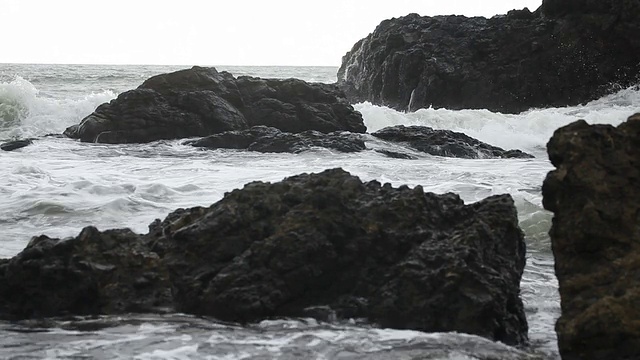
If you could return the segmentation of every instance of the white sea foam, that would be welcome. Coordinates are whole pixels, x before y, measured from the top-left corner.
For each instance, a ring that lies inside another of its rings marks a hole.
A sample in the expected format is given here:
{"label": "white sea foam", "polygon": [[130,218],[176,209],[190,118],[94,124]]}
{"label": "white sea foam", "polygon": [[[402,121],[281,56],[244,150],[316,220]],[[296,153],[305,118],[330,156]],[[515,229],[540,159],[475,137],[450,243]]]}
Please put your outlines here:
{"label": "white sea foam", "polygon": [[18,137],[31,137],[44,135],[50,133],[61,133],[67,127],[76,123],[94,110],[96,106],[115,97],[115,93],[109,90],[98,93],[91,93],[75,98],[56,99],[43,95],[32,83],[17,75],[13,81],[0,83],[0,140]]}
{"label": "white sea foam", "polygon": [[[374,329],[366,325],[344,324],[329,324],[292,319],[275,321],[268,326],[254,325],[241,326],[230,324],[218,324],[212,321],[177,314],[165,316],[160,315],[116,317],[59,322],[58,325],[67,328],[81,327],[85,324],[107,324],[104,329],[92,332],[63,330],[52,322],[54,327],[30,334],[17,332],[15,336],[21,340],[32,339],[20,347],[6,348],[0,346],[0,356],[7,356],[35,358],[99,358],[122,359],[285,359],[393,359],[406,360],[420,358],[448,360],[534,360],[534,357],[511,347],[476,336],[453,333],[424,333],[415,331],[384,329]],[[0,324],[0,330],[21,330],[20,325]],[[143,321],[144,326],[133,326]]]}
{"label": "white sea foam", "polygon": [[401,125],[420,125],[461,132],[493,145],[509,149],[520,149],[527,152],[544,155],[544,146],[556,129],[579,119],[583,119],[590,123],[617,125],[633,114],[640,111],[640,88],[632,87],[581,106],[529,110],[520,114],[504,114],[491,112],[487,110],[459,110],[455,111],[444,109],[421,109],[411,113],[399,112],[395,110],[366,103],[356,104],[355,108],[362,113],[369,132],[373,132],[388,126]]}

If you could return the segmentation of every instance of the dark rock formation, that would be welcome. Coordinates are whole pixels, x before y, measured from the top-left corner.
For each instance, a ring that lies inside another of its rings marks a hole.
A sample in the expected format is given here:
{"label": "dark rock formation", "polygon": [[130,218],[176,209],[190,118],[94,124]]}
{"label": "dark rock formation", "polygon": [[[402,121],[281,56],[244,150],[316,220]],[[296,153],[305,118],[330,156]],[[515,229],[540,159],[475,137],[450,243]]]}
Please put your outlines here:
{"label": "dark rock formation", "polygon": [[640,359],[640,254],[640,113],[617,127],[606,125],[589,125],[581,120],[557,130],[547,145],[550,160],[557,169],[549,173],[543,185],[544,207],[554,212],[553,225],[550,232],[561,299],[562,314],[556,325],[560,352],[564,360]]}
{"label": "dark rock formation", "polygon": [[0,261],[0,313],[2,317],[20,318],[67,313],[103,313],[129,311],[153,311],[170,303],[176,311],[213,316],[229,321],[252,321],[275,316],[294,316],[318,313],[324,318],[367,318],[381,326],[429,331],[456,331],[474,334],[511,344],[523,344],[527,337],[527,325],[518,290],[525,261],[525,247],[512,198],[508,195],[493,196],[468,206],[455,194],[434,195],[417,188],[383,186],[375,181],[364,183],[339,168],[316,174],[295,176],[274,184],[255,182],[225,195],[222,200],[208,208],[179,209],[162,221],[153,222],[147,235],[136,235],[127,230],[113,230],[102,233],[87,227],[77,238],[64,240],[35,238],[24,251],[12,259]]}
{"label": "dark rock formation", "polygon": [[167,261],[172,268],[187,269],[183,277],[175,281],[178,310],[212,315],[227,320],[249,320],[276,315],[294,315],[311,306],[328,304],[342,317],[367,317],[385,326],[433,331],[457,330],[502,340],[510,344],[523,342],[525,324],[517,289],[524,261],[524,246],[510,196],[497,196],[466,207],[456,195],[424,194],[421,189],[383,187],[377,182],[365,183],[341,170],[331,170],[317,175],[300,175],[276,184],[252,183],[229,194],[200,218],[178,230],[163,226],[165,236],[173,239],[171,253]]}
{"label": "dark rock formation", "polygon": [[335,132],[324,134],[317,131],[306,131],[299,133],[293,133],[283,132],[273,127],[255,126],[247,130],[231,131],[206,137],[198,140],[185,142],[189,145],[213,149],[223,148],[234,149],[243,149],[261,152],[283,152],[298,153],[316,147],[321,147],[344,152],[358,152],[366,149],[364,142],[359,134],[344,132]]}
{"label": "dark rock formation", "polygon": [[487,144],[464,134],[448,130],[435,130],[429,127],[421,126],[411,126],[407,127],[400,125],[382,129],[371,135],[387,141],[405,143],[409,146],[415,149],[432,155],[449,157],[466,158],[533,158],[533,156],[518,150],[507,150]]}
{"label": "dark rock formation", "polygon": [[375,151],[386,156],[390,158],[401,159],[407,159],[412,160],[416,159],[416,157],[410,154],[405,153],[396,151],[393,151],[385,149],[375,149]]}
{"label": "dark rock formation", "polygon": [[194,67],[190,69],[155,76],[147,80],[136,89],[125,92],[110,102],[101,105],[80,123],[65,130],[65,135],[88,142],[115,143],[132,143],[210,135],[226,131],[243,130],[255,125],[268,125],[290,133],[311,130],[323,132],[341,131],[366,132],[361,115],[351,107],[340,90],[335,85],[307,83],[296,79],[263,79],[248,77],[235,78],[227,72],[218,72],[213,68]]}
{"label": "dark rock formation", "polygon": [[16,318],[31,318],[72,314],[104,314],[130,312],[157,312],[172,305],[169,276],[157,254],[150,251],[141,237],[127,229],[100,232],[92,227],[87,227],[75,238],[60,240],[44,236],[34,237],[23,251],[10,260],[0,261],[0,313],[3,317]]}
{"label": "dark rock formation", "polygon": [[[284,152],[297,153],[319,147],[345,152],[358,152],[366,149],[362,135],[346,132],[335,132],[326,134],[315,131],[307,131],[299,133],[291,133],[283,132],[275,128],[263,126],[255,126],[247,130],[230,131],[195,140],[184,142],[189,145],[213,149],[223,148],[234,149],[243,149],[262,152]],[[401,125],[383,129],[370,135],[386,141],[396,143],[433,155],[448,157],[469,158],[532,158],[533,156],[518,150],[507,150],[487,144],[461,133],[445,130],[435,130],[431,128],[422,126],[415,126],[405,127]],[[411,159],[416,158],[410,154],[384,149],[374,150],[392,158]]]}
{"label": "dark rock formation", "polygon": [[533,13],[526,9],[491,18],[451,16],[421,17],[415,14],[382,22],[373,33],[358,42],[344,57],[338,75],[341,84],[352,102],[367,101],[401,110],[414,110],[427,107],[457,109],[486,109],[514,114],[535,107],[574,105],[598,98],[617,89],[614,85],[626,87],[639,82],[640,66],[640,0],[545,0],[540,9]]}
{"label": "dark rock formation", "polygon": [[31,145],[33,143],[33,139],[19,139],[21,140],[16,140],[10,141],[0,144],[0,149],[6,151],[11,151]]}

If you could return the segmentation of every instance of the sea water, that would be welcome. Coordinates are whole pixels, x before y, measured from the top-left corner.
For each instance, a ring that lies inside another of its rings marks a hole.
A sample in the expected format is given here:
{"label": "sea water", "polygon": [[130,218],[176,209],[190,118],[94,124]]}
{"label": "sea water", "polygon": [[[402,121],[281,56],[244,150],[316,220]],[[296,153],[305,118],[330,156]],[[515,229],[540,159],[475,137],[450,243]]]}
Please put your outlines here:
{"label": "sea water", "polygon": [[[391,146],[368,136],[368,151],[348,155],[320,148],[298,154],[267,154],[234,150],[204,150],[182,145],[182,140],[126,145],[87,144],[64,138],[40,136],[59,133],[93,111],[96,106],[139,84],[152,75],[177,70],[188,66],[0,65],[0,142],[17,138],[39,137],[32,145],[12,152],[0,152],[0,257],[10,257],[21,251],[33,235],[45,234],[54,237],[76,236],[83,226],[96,225],[100,230],[127,227],[144,234],[149,223],[180,207],[207,206],[222,198],[224,193],[255,180],[276,182],[290,175],[341,167],[364,180],[375,179],[385,184],[419,186],[434,193],[457,192],[468,204],[495,194],[509,193],[514,197],[527,244],[527,263],[521,285],[529,326],[530,348],[518,350],[471,335],[451,333],[426,333],[375,328],[355,321],[327,324],[308,319],[282,319],[241,326],[188,315],[133,315],[56,319],[14,323],[0,322],[0,358],[7,359],[274,359],[558,359],[554,324],[561,311],[548,232],[553,215],[542,208],[541,183],[551,167],[544,148],[554,130],[576,120],[617,125],[640,108],[640,91],[636,88],[623,89],[582,106],[531,110],[515,115],[476,110],[423,109],[409,114],[366,103],[353,105],[362,113],[369,133],[391,125],[422,125],[462,132],[485,142],[508,149],[519,149],[535,155],[535,159],[453,159],[414,153],[416,160],[391,159],[372,150]],[[237,75],[299,79],[327,83],[336,82],[336,67],[218,67]]]}

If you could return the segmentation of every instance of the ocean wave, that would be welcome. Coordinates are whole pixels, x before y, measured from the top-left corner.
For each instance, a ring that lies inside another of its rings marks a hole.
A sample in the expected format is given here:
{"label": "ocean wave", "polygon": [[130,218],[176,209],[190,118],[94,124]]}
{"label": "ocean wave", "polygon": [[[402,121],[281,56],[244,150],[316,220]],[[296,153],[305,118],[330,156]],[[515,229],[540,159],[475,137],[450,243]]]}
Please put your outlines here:
{"label": "ocean wave", "polygon": [[0,356],[39,358],[101,358],[108,354],[118,354],[117,358],[145,360],[158,359],[393,359],[507,360],[533,360],[539,357],[500,343],[495,343],[477,336],[454,333],[425,333],[408,330],[378,329],[355,321],[342,323],[324,323],[309,319],[288,319],[270,320],[243,326],[180,314],[165,315],[132,315],[63,319],[49,319],[41,326],[37,322],[13,323],[0,323],[0,331],[11,331],[13,336],[0,340]]}
{"label": "ocean wave", "polygon": [[49,97],[42,93],[31,82],[17,75],[11,82],[0,82],[0,139],[7,139],[19,137],[31,137],[40,136],[51,133],[61,133],[67,127],[77,123],[84,117],[92,112],[98,105],[114,98],[116,94],[110,90],[89,93],[79,97],[58,99]]}
{"label": "ocean wave", "polygon": [[29,114],[28,102],[24,101],[24,99],[31,99],[36,97],[37,93],[37,89],[30,83],[22,78],[18,77],[9,83],[0,83],[0,129],[5,129],[18,126],[22,120]]}
{"label": "ocean wave", "polygon": [[580,106],[556,108],[534,109],[518,114],[507,114],[497,113],[486,110],[453,110],[428,108],[409,113],[402,112],[366,102],[354,105],[362,114],[369,132],[373,132],[388,126],[403,125],[420,125],[461,132],[493,145],[509,149],[518,149],[535,154],[543,153],[548,140],[556,129],[579,119],[584,119],[590,123],[599,123],[617,125],[639,110],[637,106],[640,101],[640,86],[630,87]]}

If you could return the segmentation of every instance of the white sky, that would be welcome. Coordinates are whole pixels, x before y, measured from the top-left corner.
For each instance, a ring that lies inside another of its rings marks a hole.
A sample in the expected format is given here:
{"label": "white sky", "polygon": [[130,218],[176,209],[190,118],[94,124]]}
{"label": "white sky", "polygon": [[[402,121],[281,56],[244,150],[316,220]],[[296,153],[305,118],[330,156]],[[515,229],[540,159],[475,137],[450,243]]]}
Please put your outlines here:
{"label": "white sky", "polygon": [[217,65],[322,65],[339,66],[343,55],[360,39],[371,33],[382,20],[405,15],[412,12],[430,16],[456,14],[471,16],[491,16],[527,6],[533,12],[543,0],[278,0],[172,0],[0,0],[0,63],[134,64]]}

